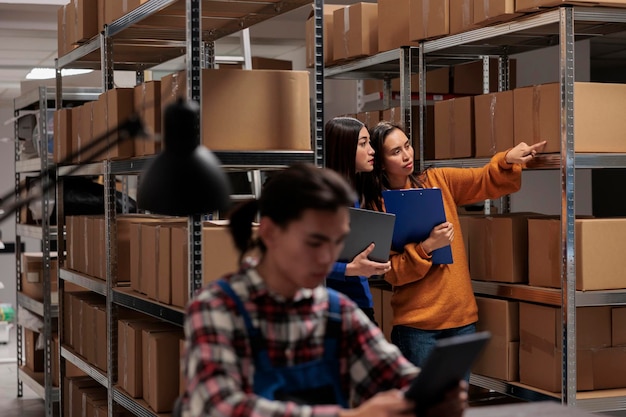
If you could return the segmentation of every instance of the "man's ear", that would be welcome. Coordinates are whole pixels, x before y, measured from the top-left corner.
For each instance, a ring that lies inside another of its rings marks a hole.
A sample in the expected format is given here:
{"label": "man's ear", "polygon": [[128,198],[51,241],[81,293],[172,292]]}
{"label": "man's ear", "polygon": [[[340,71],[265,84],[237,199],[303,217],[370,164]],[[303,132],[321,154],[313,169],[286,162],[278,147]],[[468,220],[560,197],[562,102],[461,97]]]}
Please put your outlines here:
{"label": "man's ear", "polygon": [[258,233],[258,237],[263,243],[266,247],[270,247],[274,237],[275,236],[276,226],[270,218],[266,217],[261,217],[259,224]]}

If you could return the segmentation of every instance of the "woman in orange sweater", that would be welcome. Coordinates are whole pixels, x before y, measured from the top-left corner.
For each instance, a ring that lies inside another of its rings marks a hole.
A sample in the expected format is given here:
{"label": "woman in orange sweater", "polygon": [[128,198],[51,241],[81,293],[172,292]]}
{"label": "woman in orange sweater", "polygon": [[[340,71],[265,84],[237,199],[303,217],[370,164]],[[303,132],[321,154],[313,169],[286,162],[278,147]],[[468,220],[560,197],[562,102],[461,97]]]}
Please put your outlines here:
{"label": "woman in orange sweater", "polygon": [[[522,143],[507,151],[498,153],[483,168],[432,168],[414,174],[414,151],[410,141],[400,127],[386,122],[380,122],[371,132],[371,142],[375,152],[374,176],[377,180],[374,186],[365,191],[365,207],[381,211],[385,209],[381,196],[382,189],[441,188],[447,221],[433,228],[428,238],[423,241],[407,244],[403,252],[391,254],[391,270],[385,274],[385,280],[394,287],[391,302],[393,313],[392,341],[412,363],[421,367],[438,338],[475,332],[475,326],[478,316],[457,211],[458,206],[495,198],[518,191],[521,185],[522,165],[533,158],[544,146],[545,142],[529,145]],[[432,263],[431,254],[434,250],[451,244],[454,263],[438,265]]]}

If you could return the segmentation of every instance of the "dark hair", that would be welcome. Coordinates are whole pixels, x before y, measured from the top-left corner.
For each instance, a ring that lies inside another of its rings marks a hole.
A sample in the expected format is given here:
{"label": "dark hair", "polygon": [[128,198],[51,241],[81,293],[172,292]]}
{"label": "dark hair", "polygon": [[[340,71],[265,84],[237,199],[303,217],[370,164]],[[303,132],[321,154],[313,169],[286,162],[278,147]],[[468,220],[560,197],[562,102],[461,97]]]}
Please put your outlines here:
{"label": "dark hair", "polygon": [[259,241],[252,238],[252,223],[258,211],[261,217],[267,216],[276,224],[283,228],[287,227],[291,221],[299,220],[306,209],[329,211],[336,211],[341,207],[352,206],[356,198],[354,191],[346,181],[337,173],[330,169],[318,168],[311,164],[296,164],[272,175],[266,182],[263,188],[259,199],[247,201],[238,207],[231,213],[229,227],[236,246],[242,254],[257,246],[264,252],[265,246]]}
{"label": "dark hair", "polygon": [[[362,190],[364,201],[364,207],[375,210],[382,211],[381,197],[383,189],[389,189],[390,185],[383,169],[384,150],[383,146],[387,136],[396,130],[404,131],[400,125],[385,121],[381,121],[375,127],[370,130],[370,136],[371,144],[375,152],[374,159],[373,180]],[[423,187],[424,185],[421,179],[423,172],[415,173],[409,174],[409,180],[412,187]]]}
{"label": "dark hair", "polygon": [[356,169],[355,158],[359,135],[362,128],[366,127],[364,123],[354,118],[348,117],[335,117],[327,122],[325,126],[325,147],[326,153],[325,166],[336,171],[349,181],[352,186],[356,188]]}

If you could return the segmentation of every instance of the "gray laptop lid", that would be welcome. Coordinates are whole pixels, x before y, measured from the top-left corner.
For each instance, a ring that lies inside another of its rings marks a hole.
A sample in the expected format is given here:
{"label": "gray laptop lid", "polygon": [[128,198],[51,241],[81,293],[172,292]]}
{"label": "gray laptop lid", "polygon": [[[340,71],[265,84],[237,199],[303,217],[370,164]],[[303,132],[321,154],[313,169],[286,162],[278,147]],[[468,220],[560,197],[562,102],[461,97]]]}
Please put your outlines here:
{"label": "gray laptop lid", "polygon": [[395,220],[395,215],[387,213],[355,208],[350,208],[350,232],[346,238],[344,248],[339,257],[338,261],[350,262],[353,258],[364,250],[374,241],[375,247],[368,257],[371,261],[386,262],[389,258]]}

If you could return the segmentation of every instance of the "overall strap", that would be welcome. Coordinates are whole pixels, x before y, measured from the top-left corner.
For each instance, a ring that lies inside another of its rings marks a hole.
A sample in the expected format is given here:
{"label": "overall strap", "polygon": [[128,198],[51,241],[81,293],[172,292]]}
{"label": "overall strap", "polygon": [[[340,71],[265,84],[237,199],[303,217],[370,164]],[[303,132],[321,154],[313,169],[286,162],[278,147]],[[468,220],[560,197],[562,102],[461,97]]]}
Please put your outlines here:
{"label": "overall strap", "polygon": [[340,304],[340,298],[336,290],[329,288],[327,290],[328,293],[329,305],[327,321],[327,325],[324,344],[325,344],[324,355],[327,358],[337,358],[338,344],[341,334],[341,330],[342,320]]}
{"label": "overall strap", "polygon": [[253,326],[251,319],[242,302],[239,296],[234,291],[229,283],[223,279],[216,280],[216,282],[229,297],[235,302],[236,306],[244,321],[248,334],[250,338],[253,349],[253,351],[260,346],[259,345],[261,338],[259,329]]}

